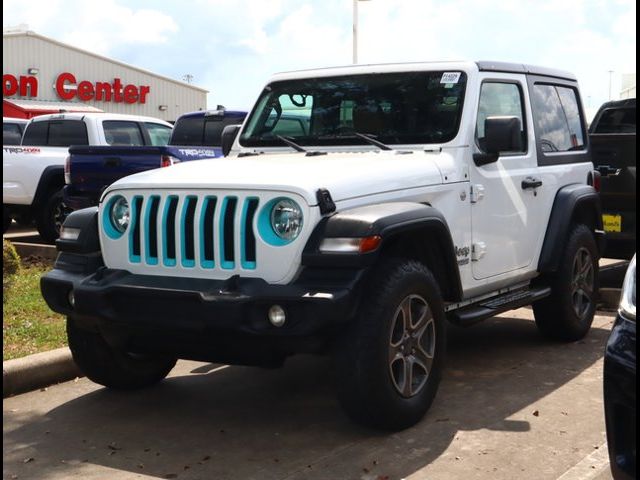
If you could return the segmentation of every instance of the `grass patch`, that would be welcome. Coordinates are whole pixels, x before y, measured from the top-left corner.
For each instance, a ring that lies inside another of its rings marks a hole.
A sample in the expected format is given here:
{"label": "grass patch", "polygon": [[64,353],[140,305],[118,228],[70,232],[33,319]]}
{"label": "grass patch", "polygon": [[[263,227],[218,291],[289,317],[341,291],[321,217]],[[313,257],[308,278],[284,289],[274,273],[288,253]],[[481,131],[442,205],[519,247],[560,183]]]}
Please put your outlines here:
{"label": "grass patch", "polygon": [[6,291],[3,306],[3,361],[65,346],[67,342],[64,316],[55,313],[49,309],[40,292],[40,276],[52,268],[48,265],[34,264],[27,264],[14,276]]}

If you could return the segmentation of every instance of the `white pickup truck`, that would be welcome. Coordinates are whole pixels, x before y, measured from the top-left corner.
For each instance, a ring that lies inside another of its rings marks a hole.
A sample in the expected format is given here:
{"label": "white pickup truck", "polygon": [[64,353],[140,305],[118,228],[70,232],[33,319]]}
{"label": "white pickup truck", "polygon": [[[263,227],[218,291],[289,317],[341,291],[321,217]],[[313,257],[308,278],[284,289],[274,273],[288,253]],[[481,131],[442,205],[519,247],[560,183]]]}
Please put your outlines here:
{"label": "white pickup truck", "polygon": [[45,241],[52,242],[56,239],[67,212],[62,201],[62,190],[64,186],[64,167],[70,145],[166,145],[171,133],[172,125],[156,118],[129,115],[98,113],[62,113],[35,117],[27,125],[20,145],[3,145],[3,233],[8,229],[13,218],[28,221],[35,219],[38,232]]}

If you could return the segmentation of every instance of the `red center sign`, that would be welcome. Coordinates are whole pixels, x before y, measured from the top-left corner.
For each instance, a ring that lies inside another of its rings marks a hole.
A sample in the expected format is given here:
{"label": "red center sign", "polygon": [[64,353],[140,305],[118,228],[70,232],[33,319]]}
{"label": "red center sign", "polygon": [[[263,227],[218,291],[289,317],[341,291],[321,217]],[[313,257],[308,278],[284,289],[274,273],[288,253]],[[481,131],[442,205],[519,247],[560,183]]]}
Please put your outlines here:
{"label": "red center sign", "polygon": [[[120,78],[114,78],[112,82],[92,82],[85,80],[78,81],[73,73],[63,72],[56,79],[54,86],[57,96],[64,100],[71,100],[76,99],[84,102],[97,101],[133,104],[136,103],[145,104],[151,88],[147,85],[123,84]],[[37,97],[38,87],[38,79],[33,76],[23,76],[17,77],[10,74],[3,74],[3,97],[11,97],[17,95],[23,97]]]}

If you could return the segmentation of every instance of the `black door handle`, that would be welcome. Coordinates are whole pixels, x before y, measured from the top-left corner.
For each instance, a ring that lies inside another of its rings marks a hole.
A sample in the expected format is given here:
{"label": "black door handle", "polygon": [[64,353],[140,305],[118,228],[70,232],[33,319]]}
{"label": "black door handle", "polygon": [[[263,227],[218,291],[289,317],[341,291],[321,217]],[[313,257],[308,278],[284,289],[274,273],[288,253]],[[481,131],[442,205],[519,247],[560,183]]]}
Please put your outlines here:
{"label": "black door handle", "polygon": [[534,189],[540,187],[544,183],[540,179],[532,177],[527,177],[522,181],[521,185],[522,189]]}
{"label": "black door handle", "polygon": [[117,157],[110,157],[105,159],[103,163],[105,167],[120,167],[121,165],[121,158]]}
{"label": "black door handle", "polygon": [[622,169],[618,168],[612,167],[608,165],[599,165],[594,168],[601,174],[602,177],[616,176],[620,175]]}

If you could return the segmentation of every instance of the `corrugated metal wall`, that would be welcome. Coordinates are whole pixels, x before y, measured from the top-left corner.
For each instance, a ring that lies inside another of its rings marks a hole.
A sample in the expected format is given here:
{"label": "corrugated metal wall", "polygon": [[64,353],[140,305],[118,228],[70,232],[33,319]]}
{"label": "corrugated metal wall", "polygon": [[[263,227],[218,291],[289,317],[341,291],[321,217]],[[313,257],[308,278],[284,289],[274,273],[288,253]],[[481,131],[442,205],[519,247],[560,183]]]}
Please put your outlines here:
{"label": "corrugated metal wall", "polygon": [[[92,83],[99,82],[113,83],[114,78],[121,78],[122,84],[147,85],[151,88],[144,104],[136,103],[131,104],[90,100],[81,103],[94,106],[107,112],[145,115],[172,121],[183,113],[206,109],[206,91],[180,82],[156,76],[108,59],[86,53],[30,33],[3,35],[3,74],[10,74],[15,76],[28,75],[28,68],[38,68],[38,96],[33,99],[53,101],[63,101],[56,95],[55,82],[59,74],[70,71],[78,81],[86,80]],[[32,98],[15,95],[6,99]],[[161,105],[166,106],[166,110],[160,110]]]}

